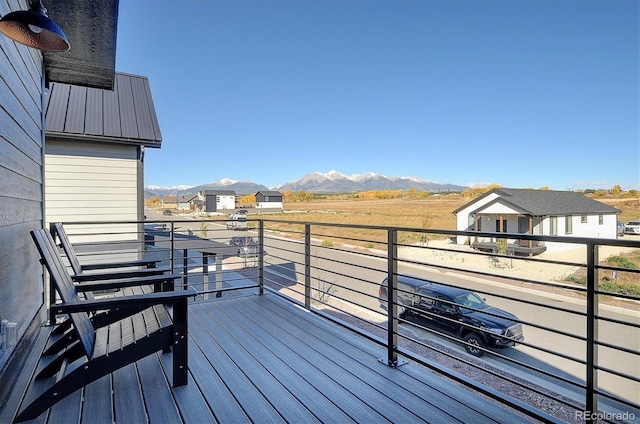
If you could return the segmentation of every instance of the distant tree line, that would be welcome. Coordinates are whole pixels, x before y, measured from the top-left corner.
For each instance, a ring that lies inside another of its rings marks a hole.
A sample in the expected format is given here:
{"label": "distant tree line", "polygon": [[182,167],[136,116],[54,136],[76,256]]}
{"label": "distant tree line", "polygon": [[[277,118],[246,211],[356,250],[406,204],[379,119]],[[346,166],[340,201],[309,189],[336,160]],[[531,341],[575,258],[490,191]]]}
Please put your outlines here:
{"label": "distant tree line", "polygon": [[[419,191],[415,188],[404,190],[375,190],[363,191],[355,193],[314,193],[302,190],[295,192],[291,190],[286,190],[282,191],[283,197],[283,202],[287,203],[302,202],[308,202],[322,200],[374,199],[422,198],[433,196],[453,195],[471,199],[482,195],[493,189],[502,188],[501,185],[494,184],[486,187],[468,188],[462,191],[438,192]],[[623,197],[634,198],[639,197],[638,191],[634,189],[625,191],[619,185],[615,185],[610,189],[596,189],[574,190],[590,197]],[[532,190],[552,190],[547,186],[536,188],[526,188]]]}
{"label": "distant tree line", "polygon": [[[295,192],[288,190],[282,191],[284,203],[307,202],[322,200],[376,199],[421,198],[438,195],[439,196],[448,195],[471,199],[482,195],[493,189],[504,187],[500,185],[494,184],[486,187],[468,188],[462,191],[438,192],[420,191],[415,188],[411,188],[407,190],[372,190],[353,193],[314,193],[302,190]],[[610,197],[633,198],[640,197],[637,189],[623,191],[620,185],[615,185],[610,189],[596,189],[574,190],[590,197]],[[149,207],[160,207],[165,203],[176,202],[176,195],[167,195],[162,198],[155,196],[145,199],[145,204]],[[238,203],[242,208],[255,204],[255,193],[238,197]],[[527,188],[533,190],[551,190],[547,185],[536,189]]]}

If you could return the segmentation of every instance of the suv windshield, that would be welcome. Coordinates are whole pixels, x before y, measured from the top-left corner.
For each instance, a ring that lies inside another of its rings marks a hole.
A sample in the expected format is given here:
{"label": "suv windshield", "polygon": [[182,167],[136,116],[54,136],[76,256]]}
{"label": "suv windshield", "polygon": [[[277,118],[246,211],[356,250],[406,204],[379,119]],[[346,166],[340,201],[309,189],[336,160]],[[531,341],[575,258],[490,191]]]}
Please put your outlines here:
{"label": "suv windshield", "polygon": [[471,308],[482,310],[488,308],[488,306],[476,293],[470,292],[463,295],[458,296],[453,299],[455,303],[460,306],[460,312],[463,314],[469,314],[475,311],[471,309],[464,308],[465,306]]}

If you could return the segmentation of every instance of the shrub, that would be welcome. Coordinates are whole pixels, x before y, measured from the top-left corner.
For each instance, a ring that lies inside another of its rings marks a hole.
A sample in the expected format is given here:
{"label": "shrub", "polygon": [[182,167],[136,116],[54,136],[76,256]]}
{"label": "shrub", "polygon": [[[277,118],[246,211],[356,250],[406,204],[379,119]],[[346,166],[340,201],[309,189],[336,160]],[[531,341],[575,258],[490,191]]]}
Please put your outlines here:
{"label": "shrub", "polygon": [[631,260],[622,256],[612,256],[608,258],[607,258],[606,262],[608,265],[629,269],[636,269],[638,268],[636,264]]}
{"label": "shrub", "polygon": [[508,243],[507,239],[498,239],[496,242],[497,250],[498,248],[498,253],[501,255],[506,255],[508,251]]}

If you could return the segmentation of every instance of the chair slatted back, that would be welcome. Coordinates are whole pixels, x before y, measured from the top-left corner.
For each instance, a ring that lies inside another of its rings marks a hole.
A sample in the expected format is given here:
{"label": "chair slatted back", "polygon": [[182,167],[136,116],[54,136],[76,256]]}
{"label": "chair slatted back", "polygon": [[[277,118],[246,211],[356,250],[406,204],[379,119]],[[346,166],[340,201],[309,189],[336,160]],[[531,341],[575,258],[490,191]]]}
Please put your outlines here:
{"label": "chair slatted back", "polygon": [[[54,284],[64,303],[81,301],[73,282],[60,256],[52,236],[49,232],[44,229],[39,229],[31,232],[32,237]],[[95,340],[95,331],[87,313],[71,313],[70,316],[76,331],[88,358],[92,358]]]}
{"label": "chair slatted back", "polygon": [[81,275],[83,271],[80,263],[76,254],[75,250],[70,242],[62,223],[53,223],[51,226],[55,234],[58,238],[66,255],[75,275]]}

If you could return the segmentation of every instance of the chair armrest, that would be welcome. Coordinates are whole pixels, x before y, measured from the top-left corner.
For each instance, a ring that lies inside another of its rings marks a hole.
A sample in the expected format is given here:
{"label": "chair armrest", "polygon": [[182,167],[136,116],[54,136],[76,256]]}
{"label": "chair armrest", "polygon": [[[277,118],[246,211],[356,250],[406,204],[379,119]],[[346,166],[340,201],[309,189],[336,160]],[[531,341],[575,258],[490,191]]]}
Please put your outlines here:
{"label": "chair armrest", "polygon": [[105,269],[120,268],[133,267],[146,266],[147,268],[151,268],[155,267],[157,263],[162,262],[162,259],[144,259],[140,260],[122,262],[100,263],[81,263],[82,268],[86,270],[96,270]]}
{"label": "chair armrest", "polygon": [[76,282],[80,282],[100,280],[121,279],[139,277],[143,277],[153,275],[159,275],[170,270],[169,268],[149,268],[147,269],[141,269],[124,271],[108,272],[102,273],[96,272],[84,273],[72,276],[72,280]]}
{"label": "chair armrest", "polygon": [[166,292],[160,292],[145,294],[112,298],[107,298],[56,304],[51,306],[51,311],[56,314],[83,313],[94,312],[96,311],[123,308],[145,308],[160,304],[174,304],[185,300],[189,297],[194,297],[198,294],[194,288],[190,287],[185,290]]}
{"label": "chair armrest", "polygon": [[177,279],[183,277],[179,274],[164,274],[160,275],[155,275],[143,277],[127,278],[121,279],[105,280],[87,281],[75,285],[77,292],[88,292],[100,290],[105,290],[129,287],[139,286],[162,282],[169,281],[174,281]]}

